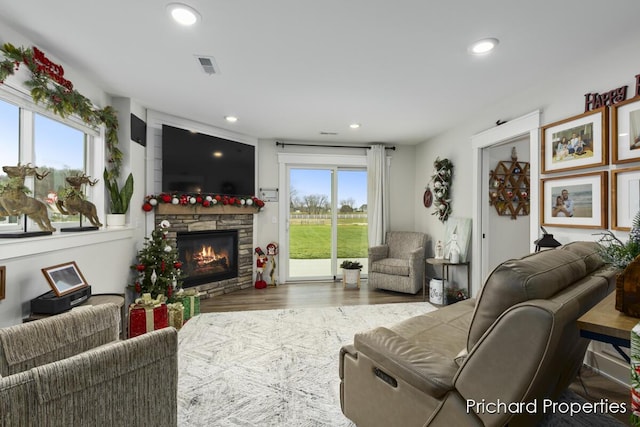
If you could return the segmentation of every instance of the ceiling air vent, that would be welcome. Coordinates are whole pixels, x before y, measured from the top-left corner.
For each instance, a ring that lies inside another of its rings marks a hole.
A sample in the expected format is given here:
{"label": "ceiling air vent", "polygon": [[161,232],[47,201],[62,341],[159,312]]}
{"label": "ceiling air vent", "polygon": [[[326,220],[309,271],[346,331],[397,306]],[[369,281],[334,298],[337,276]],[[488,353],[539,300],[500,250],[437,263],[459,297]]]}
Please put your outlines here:
{"label": "ceiling air vent", "polygon": [[197,60],[205,73],[211,75],[215,74],[219,74],[219,70],[214,58],[210,56],[196,55]]}
{"label": "ceiling air vent", "polygon": [[319,131],[320,135],[338,135],[338,132],[324,131]]}

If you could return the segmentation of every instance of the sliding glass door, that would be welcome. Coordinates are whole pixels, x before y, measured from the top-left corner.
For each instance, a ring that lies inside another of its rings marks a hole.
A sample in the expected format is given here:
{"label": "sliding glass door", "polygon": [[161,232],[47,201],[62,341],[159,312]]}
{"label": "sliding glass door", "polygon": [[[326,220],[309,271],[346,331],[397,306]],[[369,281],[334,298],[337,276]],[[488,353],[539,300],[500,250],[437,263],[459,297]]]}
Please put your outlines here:
{"label": "sliding glass door", "polygon": [[343,259],[358,260],[364,265],[363,274],[366,274],[367,242],[366,181],[366,169],[350,167],[304,166],[299,167],[291,165],[287,167],[289,200],[287,236],[288,251],[287,280],[309,280],[336,279],[340,274],[339,266]]}

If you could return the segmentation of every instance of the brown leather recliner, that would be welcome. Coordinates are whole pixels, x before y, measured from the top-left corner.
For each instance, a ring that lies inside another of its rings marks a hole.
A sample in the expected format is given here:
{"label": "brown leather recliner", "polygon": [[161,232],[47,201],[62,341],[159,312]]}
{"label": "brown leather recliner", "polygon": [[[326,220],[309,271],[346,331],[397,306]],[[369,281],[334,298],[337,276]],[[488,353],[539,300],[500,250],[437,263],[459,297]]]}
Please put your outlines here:
{"label": "brown leather recliner", "polygon": [[532,254],[517,260],[506,261],[491,273],[476,300],[467,300],[390,326],[356,334],[353,344],[342,348],[340,360],[341,404],[343,413],[360,427],[387,426],[505,426],[535,425],[544,415],[543,404],[558,397],[573,380],[582,364],[588,341],[580,337],[576,320],[615,288],[615,274],[599,257],[597,244],[592,242],[575,242],[556,249]]}

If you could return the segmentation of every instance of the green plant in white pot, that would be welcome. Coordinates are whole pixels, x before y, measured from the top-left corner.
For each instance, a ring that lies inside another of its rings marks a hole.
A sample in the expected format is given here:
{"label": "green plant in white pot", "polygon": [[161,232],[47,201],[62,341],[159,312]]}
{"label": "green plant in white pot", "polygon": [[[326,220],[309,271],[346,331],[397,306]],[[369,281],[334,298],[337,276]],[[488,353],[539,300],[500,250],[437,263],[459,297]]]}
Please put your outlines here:
{"label": "green plant in white pot", "polygon": [[359,289],[360,285],[360,273],[362,268],[362,264],[357,261],[344,260],[339,267],[342,268],[343,276],[343,285],[345,288],[347,284],[356,284]]}
{"label": "green plant in white pot", "polygon": [[105,169],[103,176],[109,197],[109,206],[110,214],[107,215],[107,226],[125,226],[125,215],[128,210],[133,193],[134,180],[131,173],[130,173],[121,189],[115,177],[110,177],[109,172]]}

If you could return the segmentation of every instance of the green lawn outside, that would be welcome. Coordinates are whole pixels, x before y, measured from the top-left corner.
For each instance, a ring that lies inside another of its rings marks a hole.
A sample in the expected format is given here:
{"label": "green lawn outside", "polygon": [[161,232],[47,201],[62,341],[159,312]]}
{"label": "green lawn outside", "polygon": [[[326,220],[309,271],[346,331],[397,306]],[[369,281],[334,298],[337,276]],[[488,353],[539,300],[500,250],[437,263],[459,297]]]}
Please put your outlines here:
{"label": "green lawn outside", "polygon": [[[295,259],[325,259],[331,257],[331,225],[301,224],[292,223],[290,226],[290,258]],[[368,247],[368,228],[366,224],[338,224],[338,258],[366,258]]]}

